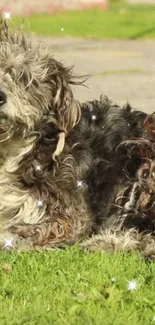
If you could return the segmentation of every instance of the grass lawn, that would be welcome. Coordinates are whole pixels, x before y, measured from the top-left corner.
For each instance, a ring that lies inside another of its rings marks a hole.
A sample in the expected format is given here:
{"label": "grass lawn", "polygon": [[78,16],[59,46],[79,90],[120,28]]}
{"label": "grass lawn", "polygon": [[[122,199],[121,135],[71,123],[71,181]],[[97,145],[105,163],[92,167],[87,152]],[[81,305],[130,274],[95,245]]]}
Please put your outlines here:
{"label": "grass lawn", "polygon": [[[85,37],[111,39],[134,39],[155,38],[155,6],[143,5],[139,6],[139,5],[132,6],[116,1],[116,4],[112,4],[107,12],[97,9],[92,10],[88,11],[70,12],[61,13],[54,15],[35,15],[25,18],[25,24],[26,26],[29,21],[31,30],[32,31],[41,35],[45,36],[64,36]],[[13,18],[13,22],[18,25],[22,18]]]}
{"label": "grass lawn", "polygon": [[[53,325],[113,325],[140,325],[155,324],[155,264],[151,263],[145,263],[140,256],[117,253],[118,254],[107,255],[100,253],[89,254],[80,252],[76,247],[62,251],[55,251],[48,253],[1,253],[0,258],[0,325],[44,325],[48,324]],[[137,287],[135,291],[128,290],[129,281],[136,280]]]}

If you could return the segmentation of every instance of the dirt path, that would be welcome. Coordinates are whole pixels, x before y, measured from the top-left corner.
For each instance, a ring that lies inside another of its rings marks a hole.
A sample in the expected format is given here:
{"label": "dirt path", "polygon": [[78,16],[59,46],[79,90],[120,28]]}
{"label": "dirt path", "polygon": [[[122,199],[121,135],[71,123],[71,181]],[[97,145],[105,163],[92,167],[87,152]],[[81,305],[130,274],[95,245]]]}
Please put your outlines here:
{"label": "dirt path", "polygon": [[63,62],[69,65],[74,64],[76,73],[81,74],[90,74],[91,76],[87,82],[89,88],[83,87],[76,87],[75,92],[76,97],[81,101],[91,100],[99,97],[102,92],[114,101],[120,104],[124,104],[128,100],[134,107],[150,112],[155,111],[155,41],[103,41],[99,40],[67,39],[50,39],[45,39],[54,54],[55,58],[63,60]]}

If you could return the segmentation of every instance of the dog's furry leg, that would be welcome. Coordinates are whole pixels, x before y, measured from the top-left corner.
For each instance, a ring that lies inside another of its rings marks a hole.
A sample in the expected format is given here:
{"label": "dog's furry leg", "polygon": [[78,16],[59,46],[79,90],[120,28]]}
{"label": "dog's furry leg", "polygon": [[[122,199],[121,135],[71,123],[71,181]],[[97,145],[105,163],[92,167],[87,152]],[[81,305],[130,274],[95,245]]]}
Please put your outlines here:
{"label": "dog's furry leg", "polygon": [[13,234],[12,232],[5,230],[7,231],[4,231],[0,232],[0,251],[27,251],[32,250],[34,249],[32,243],[31,243],[27,241],[23,238],[17,235],[18,234]]}
{"label": "dog's furry leg", "polygon": [[14,249],[19,251],[45,249],[49,249],[57,247],[61,245],[69,243],[74,242],[73,235],[74,233],[71,224],[66,222],[65,218],[58,218],[53,222],[46,221],[39,224],[25,224],[27,223],[16,224],[8,229],[8,230],[0,233],[0,250],[10,249]]}
{"label": "dog's furry leg", "polygon": [[81,244],[81,248],[85,251],[93,252],[98,251],[112,252],[117,251],[132,251],[137,250],[141,252],[144,257],[150,257],[155,260],[155,237],[154,237],[149,234],[138,233],[135,229],[128,230],[120,232],[116,232],[109,229],[105,230],[104,230],[99,234],[94,236],[88,239]]}

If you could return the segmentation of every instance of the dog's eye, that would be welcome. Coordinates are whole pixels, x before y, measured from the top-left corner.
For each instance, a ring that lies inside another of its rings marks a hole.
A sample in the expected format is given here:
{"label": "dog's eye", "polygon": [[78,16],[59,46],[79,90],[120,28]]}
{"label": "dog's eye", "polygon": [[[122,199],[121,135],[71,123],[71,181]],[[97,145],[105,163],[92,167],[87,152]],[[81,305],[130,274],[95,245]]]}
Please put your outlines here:
{"label": "dog's eye", "polygon": [[149,169],[144,169],[142,173],[143,177],[143,178],[147,178],[149,175]]}
{"label": "dog's eye", "polygon": [[43,128],[42,135],[43,139],[47,141],[55,140],[55,139],[57,135],[60,131],[58,127],[53,123],[49,123]]}
{"label": "dog's eye", "polygon": [[17,73],[16,69],[11,66],[7,66],[5,69],[5,75],[10,76],[12,80],[15,80],[17,75]]}
{"label": "dog's eye", "polygon": [[149,174],[150,174],[150,170],[148,166],[143,166],[143,168],[139,170],[138,175],[138,177],[140,181],[148,178]]}
{"label": "dog's eye", "polygon": [[142,178],[146,179],[149,175],[149,169],[148,168],[144,168],[144,170],[143,168],[141,174]]}

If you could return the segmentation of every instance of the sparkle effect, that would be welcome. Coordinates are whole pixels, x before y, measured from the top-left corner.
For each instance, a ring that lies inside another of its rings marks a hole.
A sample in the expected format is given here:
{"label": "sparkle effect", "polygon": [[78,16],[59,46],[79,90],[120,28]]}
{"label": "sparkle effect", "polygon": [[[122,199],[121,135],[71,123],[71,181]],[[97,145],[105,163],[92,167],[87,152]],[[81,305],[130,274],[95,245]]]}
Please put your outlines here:
{"label": "sparkle effect", "polygon": [[61,31],[64,31],[64,28],[61,28]]}
{"label": "sparkle effect", "polygon": [[37,171],[41,171],[41,166],[39,165],[37,165],[36,168]]}
{"label": "sparkle effect", "polygon": [[96,120],[96,115],[92,115],[92,120]]}
{"label": "sparkle effect", "polygon": [[43,207],[43,201],[39,200],[37,202],[37,206],[39,207]]}
{"label": "sparkle effect", "polygon": [[14,238],[10,239],[5,239],[5,243],[4,248],[8,248],[6,249],[10,248],[13,248],[13,243],[12,245],[13,239]]}
{"label": "sparkle effect", "polygon": [[112,282],[116,282],[116,278],[114,276],[111,280]]}
{"label": "sparkle effect", "polygon": [[77,187],[83,187],[83,181],[77,181]]}
{"label": "sparkle effect", "polygon": [[137,289],[137,284],[136,280],[131,280],[133,281],[128,281],[128,289],[129,291],[133,291]]}
{"label": "sparkle effect", "polygon": [[3,18],[6,19],[11,19],[11,13],[9,12],[4,12],[3,14]]}

